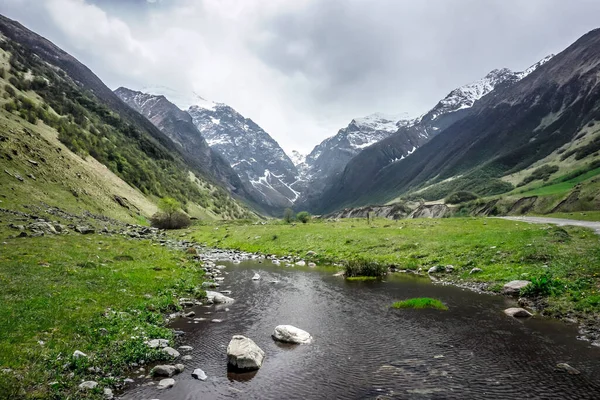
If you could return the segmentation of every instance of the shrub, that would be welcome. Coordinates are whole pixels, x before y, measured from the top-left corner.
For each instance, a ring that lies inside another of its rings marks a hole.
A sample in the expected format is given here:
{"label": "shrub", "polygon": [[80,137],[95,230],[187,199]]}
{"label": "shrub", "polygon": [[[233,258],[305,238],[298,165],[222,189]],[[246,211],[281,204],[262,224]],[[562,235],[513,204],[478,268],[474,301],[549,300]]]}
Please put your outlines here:
{"label": "shrub", "polygon": [[181,229],[189,227],[191,225],[191,221],[188,215],[180,211],[177,211],[169,215],[168,213],[161,212],[154,214],[151,218],[151,222],[152,226],[157,228],[164,229]]}
{"label": "shrub", "polygon": [[547,181],[550,177],[553,174],[559,170],[559,167],[555,165],[545,165],[534,170],[528,177],[526,177],[523,181],[516,186],[521,187],[531,182],[536,180],[540,180]]}
{"label": "shrub", "polygon": [[562,281],[558,279],[553,278],[550,273],[546,273],[538,277],[531,278],[531,284],[528,285],[521,290],[521,295],[526,297],[547,296],[552,296],[560,294],[564,291],[564,285]]}
{"label": "shrub", "polygon": [[457,191],[448,196],[445,200],[445,203],[450,204],[457,204],[465,202],[474,200],[478,198],[478,196],[474,193],[467,191]]}
{"label": "shrub", "polygon": [[311,217],[310,213],[309,213],[305,211],[301,211],[303,212],[299,212],[296,216],[296,219],[305,224],[310,221]]}
{"label": "shrub", "polygon": [[286,208],[283,215],[283,218],[286,223],[291,223],[294,219],[295,218],[293,210],[289,208]]}
{"label": "shrub", "polygon": [[351,260],[345,263],[345,277],[369,276],[376,277],[380,277],[385,275],[388,271],[387,267],[376,262],[363,259],[354,259],[356,260]]}
{"label": "shrub", "polygon": [[10,85],[6,84],[4,88],[7,93],[12,97],[14,97],[16,96],[16,92],[14,88]]}

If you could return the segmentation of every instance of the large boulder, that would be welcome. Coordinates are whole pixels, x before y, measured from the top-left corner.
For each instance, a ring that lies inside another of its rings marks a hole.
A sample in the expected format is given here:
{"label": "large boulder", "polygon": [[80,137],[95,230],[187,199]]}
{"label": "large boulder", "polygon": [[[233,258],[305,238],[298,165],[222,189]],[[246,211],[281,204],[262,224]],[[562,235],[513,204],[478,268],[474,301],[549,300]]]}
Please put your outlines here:
{"label": "large boulder", "polygon": [[522,308],[512,307],[514,308],[509,308],[503,311],[506,315],[518,318],[525,318],[530,317],[533,315],[531,313],[526,310]]}
{"label": "large boulder", "polygon": [[287,343],[300,344],[309,344],[312,340],[312,336],[307,332],[303,330],[293,326],[289,325],[278,325],[274,330],[272,334],[273,339],[283,342]]}
{"label": "large boulder", "polygon": [[532,283],[530,281],[522,280],[515,280],[505,284],[503,287],[503,293],[509,295],[516,296],[520,294],[520,290]]}
{"label": "large boulder", "polygon": [[228,364],[230,367],[236,370],[247,371],[259,369],[262,365],[265,355],[264,351],[258,347],[254,341],[242,335],[234,335],[227,348]]}

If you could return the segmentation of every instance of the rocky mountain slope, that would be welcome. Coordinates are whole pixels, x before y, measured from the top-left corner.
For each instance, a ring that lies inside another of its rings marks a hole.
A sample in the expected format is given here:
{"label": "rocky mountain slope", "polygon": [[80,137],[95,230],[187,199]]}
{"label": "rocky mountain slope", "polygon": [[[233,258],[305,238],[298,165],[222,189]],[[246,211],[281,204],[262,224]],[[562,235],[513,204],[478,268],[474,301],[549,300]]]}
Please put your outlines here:
{"label": "rocky mountain slope", "polygon": [[[233,218],[251,215],[247,209],[232,199],[226,191],[216,183],[217,179],[196,160],[188,155],[144,117],[126,105],[85,66],[53,44],[14,21],[0,15],[2,85],[3,95],[0,104],[3,108],[3,117],[14,133],[4,136],[3,150],[14,147],[12,153],[2,152],[3,165],[9,172],[3,175],[3,181],[9,179],[11,190],[2,194],[15,204],[19,203],[18,193],[30,192],[19,187],[32,189],[32,193],[42,193],[44,201],[50,203],[65,203],[102,210],[110,204],[124,209],[133,217],[151,212],[153,199],[169,195],[181,200],[192,215],[214,218]],[[22,160],[19,148],[32,152],[34,139],[42,145],[35,149],[41,154],[48,150],[64,152],[60,162],[56,163],[41,176],[28,172],[28,165],[44,165],[49,158]],[[73,180],[60,178],[69,176],[74,162],[65,161],[74,158],[83,169],[76,177],[83,180],[87,174],[91,181],[107,183],[107,187],[98,188],[91,184],[89,191],[77,186]],[[134,208],[122,195],[131,191],[118,189],[128,185],[135,191],[138,205]],[[94,170],[104,168],[114,174],[114,178],[99,180]],[[98,190],[105,192],[112,203],[99,202]],[[53,141],[57,141],[68,150],[56,147]]]}
{"label": "rocky mountain slope", "polygon": [[317,210],[321,194],[326,186],[340,178],[347,164],[356,156],[359,161],[354,163],[365,172],[363,176],[367,179],[379,170],[391,163],[400,161],[412,154],[415,150],[453,123],[465,116],[475,102],[498,87],[514,83],[523,78],[552,58],[552,54],[522,72],[514,72],[506,68],[493,70],[483,78],[453,90],[430,111],[418,118],[410,118],[407,114],[395,117],[377,114],[354,120],[345,128],[340,130],[337,135],[327,139],[317,146],[299,167],[300,173],[300,182],[294,187],[300,187],[303,192],[299,205]]}
{"label": "rocky mountain slope", "polygon": [[273,210],[281,210],[292,205],[300,194],[292,188],[298,174],[296,167],[276,141],[258,125],[250,119],[243,116],[229,106],[221,103],[205,103],[191,106],[187,111],[192,118],[195,125],[210,147],[222,156],[232,167],[244,182],[254,188],[261,200]]}
{"label": "rocky mountain slope", "polygon": [[234,193],[244,197],[249,196],[245,188],[237,175],[223,158],[211,149],[194,125],[191,116],[169,101],[166,97],[148,94],[121,87],[114,91],[116,95],[128,105],[147,118],[176,144],[192,159],[209,171],[218,181]]}
{"label": "rocky mountain slope", "polygon": [[[600,31],[596,30],[589,33],[558,55],[544,60],[524,72],[514,74],[498,71],[491,77],[501,78],[491,91],[486,92],[486,85],[476,85],[477,90],[454,91],[416,124],[398,132],[418,129],[425,133],[437,128],[436,136],[407,158],[395,161],[393,136],[362,152],[348,164],[342,176],[319,200],[322,210],[331,210],[347,205],[388,201],[403,193],[419,191],[416,195],[429,199],[439,199],[456,190],[470,190],[482,196],[511,190],[513,185],[502,178],[528,167],[537,161],[589,134],[598,113],[598,87],[595,78],[599,68]],[[587,143],[592,154],[594,144]],[[440,115],[439,110],[452,110]]]}

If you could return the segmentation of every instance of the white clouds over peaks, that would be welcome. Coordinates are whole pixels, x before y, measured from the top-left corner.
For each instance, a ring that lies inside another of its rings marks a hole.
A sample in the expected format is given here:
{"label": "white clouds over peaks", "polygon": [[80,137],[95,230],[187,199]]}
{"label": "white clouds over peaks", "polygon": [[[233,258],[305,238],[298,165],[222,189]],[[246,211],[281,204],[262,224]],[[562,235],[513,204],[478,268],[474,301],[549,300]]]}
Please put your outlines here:
{"label": "white clouds over peaks", "polygon": [[296,149],[306,152],[323,139],[334,134],[354,118],[375,112],[419,114],[428,110],[455,88],[485,76],[492,69],[506,67],[520,71],[550,53],[557,53],[581,35],[599,25],[600,2],[593,0],[508,0],[484,3],[472,0],[404,0],[79,0],[0,0],[0,11],[57,44],[93,70],[109,87],[126,86],[136,89],[161,85],[182,91],[192,90],[207,99],[228,104],[263,127],[287,150]]}

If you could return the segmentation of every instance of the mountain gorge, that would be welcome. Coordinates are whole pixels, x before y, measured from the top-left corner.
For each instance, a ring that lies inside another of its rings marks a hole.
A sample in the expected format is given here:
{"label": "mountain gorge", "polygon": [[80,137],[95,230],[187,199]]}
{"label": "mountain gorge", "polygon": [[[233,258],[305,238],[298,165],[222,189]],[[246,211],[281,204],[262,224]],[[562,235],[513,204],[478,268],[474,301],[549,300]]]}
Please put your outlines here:
{"label": "mountain gorge", "polygon": [[[234,189],[236,193],[257,205],[264,213],[281,213],[285,207],[290,207],[300,194],[290,187],[295,182],[298,173],[293,163],[273,138],[252,120],[244,117],[231,107],[221,103],[213,103],[193,94],[187,95],[165,87],[144,88],[151,94],[119,87],[115,92],[125,103],[142,114],[160,129],[192,157],[196,158],[202,164],[212,166],[213,174]],[[172,97],[183,110],[169,100]]]}

